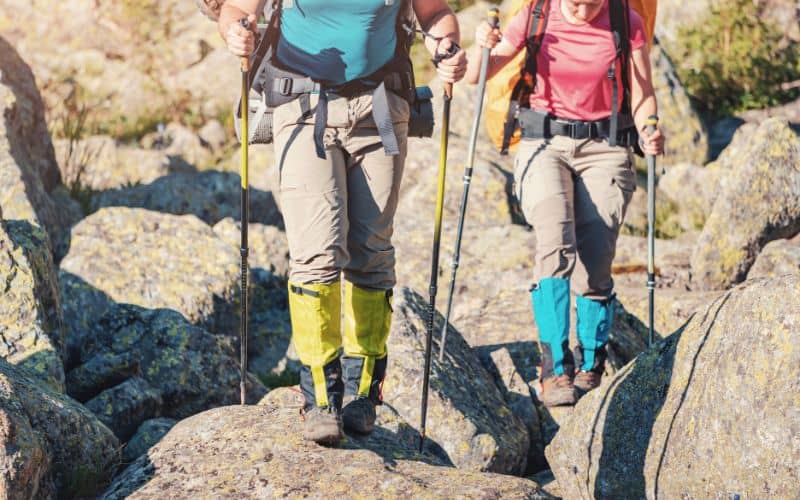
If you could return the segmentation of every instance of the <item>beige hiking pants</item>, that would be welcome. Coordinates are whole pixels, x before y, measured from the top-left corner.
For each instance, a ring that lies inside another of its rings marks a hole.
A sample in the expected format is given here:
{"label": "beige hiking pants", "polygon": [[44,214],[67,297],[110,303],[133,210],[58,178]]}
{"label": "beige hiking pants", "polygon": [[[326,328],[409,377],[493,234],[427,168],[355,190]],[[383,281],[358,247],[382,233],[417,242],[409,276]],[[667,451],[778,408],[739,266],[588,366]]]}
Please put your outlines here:
{"label": "beige hiking pants", "polygon": [[534,279],[537,284],[542,279],[550,277],[570,279],[573,292],[594,300],[604,300],[611,295],[613,288],[611,268],[615,253],[617,239],[627,206],[636,188],[632,157],[627,147],[610,147],[606,141],[557,136],[551,139],[526,139],[521,141],[515,162],[515,190],[526,220],[533,226],[536,236]]}
{"label": "beige hiking pants", "polygon": [[280,179],[278,200],[283,214],[290,253],[290,267],[289,280],[295,283],[333,283],[343,271],[345,279],[358,286],[374,289],[389,289],[395,285],[395,253],[391,241],[393,222],[406,152],[409,109],[405,100],[389,91],[388,97],[400,154],[395,156],[386,156],[372,116],[372,97],[370,93],[348,99],[329,94],[328,123],[325,135],[326,159],[317,158],[313,136],[316,95],[311,96],[311,113],[304,117],[299,99],[275,108],[273,117],[274,143]]}

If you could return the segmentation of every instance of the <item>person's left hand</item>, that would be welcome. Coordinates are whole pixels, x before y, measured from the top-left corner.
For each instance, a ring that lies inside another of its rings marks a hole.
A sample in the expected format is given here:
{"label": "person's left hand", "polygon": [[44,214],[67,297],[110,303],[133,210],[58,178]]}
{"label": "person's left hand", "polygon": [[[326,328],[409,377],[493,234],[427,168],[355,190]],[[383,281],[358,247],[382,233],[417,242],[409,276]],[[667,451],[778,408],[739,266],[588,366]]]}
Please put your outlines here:
{"label": "person's left hand", "polygon": [[664,154],[665,138],[660,129],[657,128],[652,134],[649,134],[646,129],[640,130],[639,134],[640,136],[640,146],[643,152],[648,155],[656,156]]}
{"label": "person's left hand", "polygon": [[[467,67],[467,60],[465,51],[459,47],[458,52],[451,56],[440,60],[436,68],[439,77],[446,83],[454,83],[460,80],[464,77]],[[446,54],[454,44],[449,38],[444,38],[439,43],[436,50],[436,54]]]}

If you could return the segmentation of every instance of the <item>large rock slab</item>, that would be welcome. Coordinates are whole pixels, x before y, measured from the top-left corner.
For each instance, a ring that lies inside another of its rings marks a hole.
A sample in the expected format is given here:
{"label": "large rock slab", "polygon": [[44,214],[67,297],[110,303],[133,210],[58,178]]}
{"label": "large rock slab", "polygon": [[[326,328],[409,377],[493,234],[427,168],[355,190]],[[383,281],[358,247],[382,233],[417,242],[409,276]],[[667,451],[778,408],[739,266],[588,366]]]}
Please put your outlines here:
{"label": "large rock slab", "polygon": [[188,172],[192,170],[187,163],[165,151],[146,149],[119,144],[115,139],[109,136],[92,136],[78,141],[60,139],[55,141],[56,152],[64,182],[69,185],[74,184],[96,191],[127,187],[133,185],[150,183],[163,176],[178,172]]}
{"label": "large rock slab", "polygon": [[13,364],[25,367],[51,387],[59,391],[64,390],[64,370],[62,360],[65,353],[65,338],[56,271],[49,248],[48,238],[43,229],[25,220],[15,220],[3,221],[0,215],[0,282],[4,283],[0,296],[0,357]]}
{"label": "large rock slab", "polygon": [[800,276],[787,276],[771,280],[760,279],[747,282],[719,297],[682,330],[656,345],[578,403],[571,418],[565,422],[546,453],[564,497],[631,498],[711,497],[736,494],[744,498],[794,497],[800,469],[800,446],[794,436],[800,435],[800,351],[796,346],[796,334],[800,326]]}
{"label": "large rock slab", "polygon": [[0,496],[11,499],[88,497],[97,492],[97,487],[109,479],[113,468],[119,460],[119,443],[110,430],[81,405],[31,378],[27,372],[0,360],[0,450]]}
{"label": "large rock slab", "polygon": [[31,69],[10,43],[0,36],[0,114],[3,118],[0,122],[0,206],[6,220],[24,220],[45,230],[48,234],[48,248],[55,249],[57,255],[62,255],[66,248],[68,235],[60,210],[49,194],[61,184],[61,178],[55,158],[53,146],[45,121],[45,109]]}
{"label": "large rock slab", "polygon": [[68,273],[83,280],[74,287],[69,283],[62,283],[65,314],[70,332],[70,346],[80,341],[80,330],[102,314],[111,301],[132,304],[152,309],[167,308],[180,312],[191,322],[221,334],[234,334],[238,331],[239,261],[238,251],[215,235],[212,229],[194,216],[177,216],[140,209],[115,207],[101,210],[85,219],[73,228],[71,249],[61,264],[62,273]]}
{"label": "large rock slab", "polygon": [[702,230],[706,219],[711,210],[714,197],[713,193],[718,187],[715,183],[709,182],[712,177],[708,169],[689,163],[681,163],[670,167],[665,174],[659,177],[658,182],[657,196],[664,194],[678,209],[678,224],[685,230]]}
{"label": "large rock slab", "polygon": [[378,430],[367,440],[347,440],[338,447],[324,447],[302,440],[302,427],[296,408],[238,406],[215,409],[180,422],[155,446],[119,475],[102,497],[106,499],[137,498],[192,497],[201,495],[263,498],[281,496],[301,496],[309,498],[350,497],[372,497],[377,494],[389,497],[428,498],[496,498],[500,497],[535,498],[543,496],[534,481],[495,474],[461,470],[444,466],[433,457],[397,448],[391,433]]}
{"label": "large rock slab", "polygon": [[750,140],[752,146],[733,171],[727,187],[718,197],[695,248],[691,260],[692,280],[695,287],[702,289],[723,289],[743,280],[764,245],[772,240],[790,237],[800,232],[800,140],[783,119],[771,119],[762,123]]}
{"label": "large rock slab", "polygon": [[[189,323],[177,312],[163,309],[151,310],[127,304],[117,304],[109,307],[105,314],[95,319],[88,330],[83,333],[77,357],[81,364],[68,373],[67,379],[80,388],[80,394],[84,399],[94,398],[87,404],[112,426],[122,439],[127,439],[144,421],[153,417],[162,416],[181,419],[213,407],[233,404],[239,401],[239,387],[240,373],[237,351],[232,337],[215,335]],[[255,377],[248,377],[248,399],[257,402],[267,391]],[[77,392],[74,386],[69,385],[68,392]],[[131,365],[139,369],[131,374]],[[127,355],[134,359],[123,362]],[[113,382],[124,380],[117,385]]]}
{"label": "large rock slab", "polygon": [[123,453],[122,459],[124,463],[131,463],[137,458],[145,454],[148,450],[162,439],[177,422],[176,420],[165,418],[155,418],[143,422],[125,446]]}
{"label": "large rock slab", "polygon": [[105,390],[84,405],[92,412],[122,441],[128,440],[136,431],[140,424],[158,414],[162,405],[162,401],[160,393],[149,386],[146,381],[138,377],[133,377],[115,387]]}
{"label": "large rock slab", "polygon": [[157,149],[171,158],[175,158],[200,170],[208,169],[214,166],[214,156],[210,145],[205,143],[198,133],[180,123],[172,122],[165,126],[159,126],[157,131],[143,137],[140,142],[146,149]]}
{"label": "large rock slab", "polygon": [[[432,362],[427,420],[427,437],[443,449],[453,464],[463,469],[509,473],[522,473],[525,469],[529,438],[526,427],[510,410],[494,382],[470,347],[456,330],[451,329],[448,336],[446,357],[441,363],[436,356]],[[389,365],[383,391],[385,400],[408,422],[416,423],[420,422],[420,408],[424,361],[424,350],[429,304],[418,294],[407,287],[396,291],[393,307],[395,312],[389,342]],[[444,319],[437,313],[435,335],[437,340]]]}
{"label": "large rock slab", "polygon": [[[248,241],[249,247],[248,264],[251,269],[261,269],[285,280],[288,276],[289,264],[289,254],[288,243],[285,232],[278,227],[252,222],[248,226]],[[241,242],[241,225],[239,221],[227,216],[212,227],[217,236],[238,250]]]}
{"label": "large rock slab", "polygon": [[[719,291],[689,291],[680,289],[658,288],[654,291],[654,327],[656,338],[666,337],[678,330],[694,315],[700,310],[702,310],[723,292]],[[616,292],[620,302],[624,304],[627,311],[646,323],[648,318],[649,298],[648,290],[642,285],[636,288],[628,287],[618,288]]]}
{"label": "large rock slab", "polygon": [[[241,182],[238,174],[214,171],[207,171],[198,173],[177,173],[161,177],[150,183],[114,189],[103,192],[92,198],[92,209],[119,206],[141,208],[178,215],[193,214],[208,224],[213,225],[226,218],[240,219],[241,201]],[[249,196],[250,221],[270,225],[282,226],[282,219],[272,192],[251,188]]]}
{"label": "large rock slab", "polygon": [[758,256],[748,274],[748,279],[759,277],[776,277],[787,274],[800,274],[800,236],[796,236],[792,239],[778,240],[774,241],[767,244]]}

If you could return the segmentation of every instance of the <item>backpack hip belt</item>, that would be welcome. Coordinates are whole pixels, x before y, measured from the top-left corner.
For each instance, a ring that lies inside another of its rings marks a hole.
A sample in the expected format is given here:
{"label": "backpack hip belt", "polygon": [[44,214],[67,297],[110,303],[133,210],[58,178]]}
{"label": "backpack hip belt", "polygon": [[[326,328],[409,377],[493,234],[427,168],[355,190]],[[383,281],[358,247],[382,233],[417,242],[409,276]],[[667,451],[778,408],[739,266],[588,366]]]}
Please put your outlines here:
{"label": "backpack hip belt", "polygon": [[[522,139],[547,139],[557,136],[563,136],[575,139],[602,139],[609,140],[609,145],[633,146],[638,137],[633,119],[629,114],[619,114],[616,119],[611,118],[595,121],[585,121],[564,119],[545,113],[528,109],[520,109],[519,114],[519,123],[522,130]],[[615,134],[616,144],[612,144],[610,139],[615,123],[618,123],[618,130]]]}

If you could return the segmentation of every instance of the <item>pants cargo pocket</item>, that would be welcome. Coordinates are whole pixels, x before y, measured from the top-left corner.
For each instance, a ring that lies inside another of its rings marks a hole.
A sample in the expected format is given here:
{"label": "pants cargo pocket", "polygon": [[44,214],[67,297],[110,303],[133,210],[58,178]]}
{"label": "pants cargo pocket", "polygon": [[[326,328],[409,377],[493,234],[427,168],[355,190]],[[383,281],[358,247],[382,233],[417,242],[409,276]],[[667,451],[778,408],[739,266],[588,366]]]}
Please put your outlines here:
{"label": "pants cargo pocket", "polygon": [[614,222],[619,227],[623,222],[626,214],[627,208],[630,203],[637,188],[636,181],[636,174],[633,168],[632,161],[629,159],[627,167],[619,169],[613,176],[611,182],[617,188],[619,195],[619,199],[616,206],[613,211]]}

